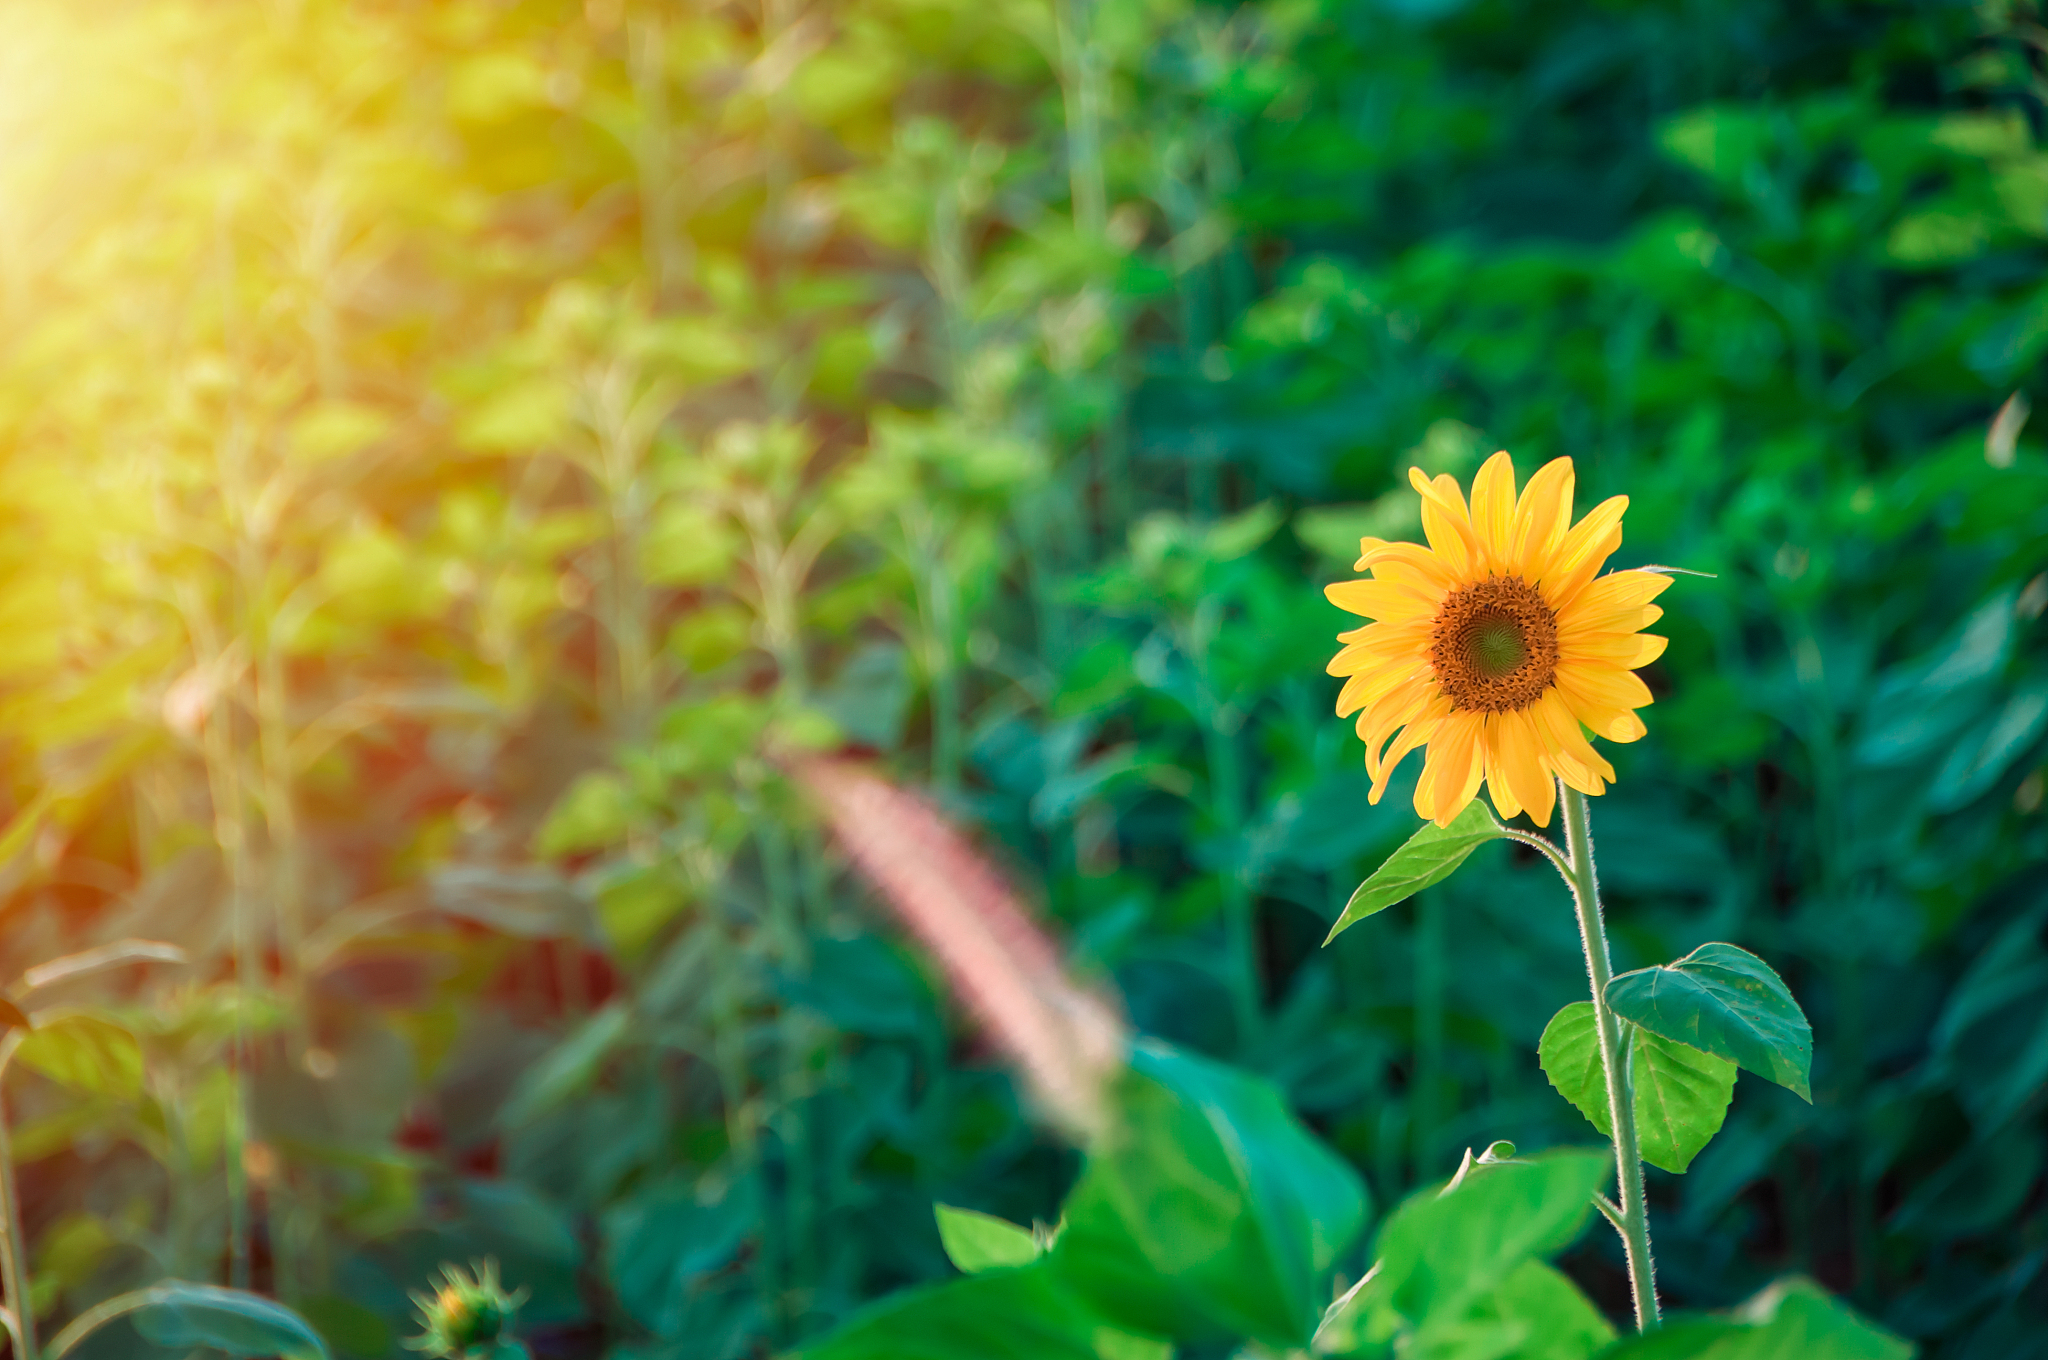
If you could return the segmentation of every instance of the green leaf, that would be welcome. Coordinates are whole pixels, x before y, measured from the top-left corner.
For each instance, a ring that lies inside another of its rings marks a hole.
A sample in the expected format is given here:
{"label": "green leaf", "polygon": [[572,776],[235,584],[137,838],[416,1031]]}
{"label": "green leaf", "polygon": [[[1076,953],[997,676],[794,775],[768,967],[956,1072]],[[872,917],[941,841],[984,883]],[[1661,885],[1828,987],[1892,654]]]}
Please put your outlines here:
{"label": "green leaf", "polygon": [[1511,1356],[1516,1360],[1586,1360],[1615,1340],[1615,1330],[1572,1280],[1546,1262],[1528,1259],[1512,1270],[1494,1291],[1479,1299],[1463,1317],[1436,1319],[1420,1330],[1406,1353],[1415,1360],[1431,1360],[1476,1354]]}
{"label": "green leaf", "polygon": [[612,1052],[629,1038],[631,1012],[625,1005],[615,1000],[590,1016],[579,1027],[520,1074],[499,1116],[506,1127],[518,1127],[557,1107],[592,1084]]}
{"label": "green leaf", "polygon": [[1400,902],[1450,876],[1479,845],[1506,835],[1482,801],[1476,798],[1445,827],[1427,824],[1414,834],[1354,892],[1323,943],[1327,945],[1354,923]]}
{"label": "green leaf", "polygon": [[1561,1149],[1523,1161],[1501,1162],[1465,1178],[1449,1194],[1425,1190],[1410,1198],[1390,1219],[1378,1239],[1379,1273],[1376,1292],[1384,1307],[1413,1323],[1462,1317],[1527,1261],[1554,1255],[1577,1237],[1592,1212],[1591,1197],[1609,1177],[1612,1160],[1605,1150]]}
{"label": "green leaf", "polygon": [[1361,1228],[1367,1205],[1356,1173],[1295,1121],[1274,1087],[1244,1073],[1149,1043],[1134,1050],[1131,1066],[1113,1090],[1113,1126],[1091,1150],[1087,1167],[1065,1206],[1065,1225],[1048,1259],[1081,1296],[1117,1328],[1149,1335],[1197,1337],[1247,1336],[1276,1347],[1303,1347],[1315,1331],[1335,1257]]}
{"label": "green leaf", "polygon": [[82,1091],[130,1100],[141,1094],[144,1061],[139,1043],[129,1030],[109,1020],[90,1014],[70,1013],[45,1020],[21,1042],[15,1057],[52,1080]]}
{"label": "green leaf", "polygon": [[948,1257],[957,1268],[967,1274],[978,1274],[991,1269],[1028,1264],[1042,1253],[1030,1230],[989,1214],[937,1203],[934,1209],[941,1240]]}
{"label": "green leaf", "polygon": [[[1723,1125],[1738,1069],[1734,1063],[1623,1022],[1622,1028],[1630,1057],[1636,1119],[1642,1159],[1664,1170],[1681,1174]],[[1592,1002],[1575,1002],[1561,1010],[1546,1028],[1539,1043],[1539,1060],[1550,1083],[1606,1136],[1613,1137]]]}
{"label": "green leaf", "polygon": [[944,1285],[898,1293],[864,1310],[835,1331],[797,1354],[804,1360],[1068,1360],[1100,1360],[1095,1339],[1102,1325],[1046,1264],[968,1277]]}
{"label": "green leaf", "polygon": [[1811,1029],[1804,1014],[1779,976],[1758,957],[1727,943],[1708,943],[1674,963],[1626,973],[1611,980],[1606,990],[1607,1002],[1619,1016],[1654,1033],[1729,1060],[1792,1091],[1810,1102]]}
{"label": "green leaf", "polygon": [[1794,1278],[1772,1285],[1730,1314],[1673,1318],[1659,1331],[1627,1338],[1604,1353],[1601,1360],[1911,1360],[1915,1347],[1872,1324],[1806,1279]]}
{"label": "green leaf", "polygon": [[638,1321],[658,1335],[674,1335],[682,1326],[689,1306],[691,1285],[727,1264],[759,1222],[761,1211],[758,1184],[751,1176],[714,1188],[698,1179],[674,1174],[637,1191],[606,1211],[600,1220],[605,1273],[622,1306]]}
{"label": "green leaf", "polygon": [[287,1360],[326,1360],[331,1352],[318,1332],[291,1308],[246,1291],[180,1281],[169,1281],[108,1300],[84,1313],[54,1339],[44,1353],[48,1360],[59,1360],[94,1331],[122,1315],[130,1316],[137,1334],[160,1347],[184,1349],[208,1347],[239,1357],[283,1357]]}

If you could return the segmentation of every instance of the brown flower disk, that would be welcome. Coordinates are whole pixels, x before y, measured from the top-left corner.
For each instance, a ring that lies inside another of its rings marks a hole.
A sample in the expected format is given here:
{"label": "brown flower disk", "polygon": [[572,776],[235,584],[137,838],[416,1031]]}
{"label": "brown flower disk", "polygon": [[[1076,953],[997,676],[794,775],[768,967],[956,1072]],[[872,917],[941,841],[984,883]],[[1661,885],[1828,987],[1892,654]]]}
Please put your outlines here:
{"label": "brown flower disk", "polygon": [[[1514,576],[1491,576],[1447,595],[1434,620],[1430,657],[1440,685],[1459,710],[1492,713],[1520,710],[1534,703],[1554,681],[1559,655],[1556,617],[1534,585]],[[1507,628],[1520,644],[1520,660],[1504,670],[1488,664],[1480,640],[1484,630]]]}

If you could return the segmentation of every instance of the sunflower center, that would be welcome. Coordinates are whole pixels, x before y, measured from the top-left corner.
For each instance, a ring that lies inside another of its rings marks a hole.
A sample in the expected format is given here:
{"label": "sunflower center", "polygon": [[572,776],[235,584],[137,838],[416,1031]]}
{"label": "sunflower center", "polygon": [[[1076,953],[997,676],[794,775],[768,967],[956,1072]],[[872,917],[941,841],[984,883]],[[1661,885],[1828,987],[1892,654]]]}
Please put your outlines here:
{"label": "sunflower center", "polygon": [[1496,576],[1480,580],[1451,593],[1442,603],[1434,623],[1430,653],[1436,677],[1457,710],[1492,713],[1519,710],[1535,702],[1553,683],[1558,657],[1556,616],[1533,585],[1517,577]]}
{"label": "sunflower center", "polygon": [[1496,614],[1475,619],[1467,636],[1468,658],[1476,672],[1488,679],[1497,680],[1510,673],[1526,659],[1528,650],[1513,619]]}

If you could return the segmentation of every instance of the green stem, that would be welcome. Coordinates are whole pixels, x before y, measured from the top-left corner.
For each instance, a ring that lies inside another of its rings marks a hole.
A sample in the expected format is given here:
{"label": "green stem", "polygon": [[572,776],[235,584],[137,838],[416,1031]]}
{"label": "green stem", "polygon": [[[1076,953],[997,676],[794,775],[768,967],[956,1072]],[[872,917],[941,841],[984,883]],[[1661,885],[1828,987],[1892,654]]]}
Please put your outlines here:
{"label": "green stem", "polygon": [[1588,970],[1607,1091],[1620,1191],[1620,1233],[1623,1239],[1639,1331],[1653,1330],[1660,1321],[1649,1235],[1644,1180],[1630,1083],[1624,1060],[1619,1022],[1604,997],[1612,971],[1600,900],[1585,796],[1560,781],[1570,872],[1566,877],[1575,899]]}
{"label": "green stem", "polygon": [[[21,1226],[20,1211],[10,1137],[4,1103],[0,1101],[0,1217],[4,1217],[4,1235],[0,1235],[0,1275],[4,1275],[5,1293],[15,1315],[18,1352],[22,1360],[37,1360],[38,1352],[35,1333],[35,1309],[30,1295],[26,1248]],[[16,1030],[0,1050],[0,1077],[4,1077],[5,1064],[18,1042],[21,1031]]]}

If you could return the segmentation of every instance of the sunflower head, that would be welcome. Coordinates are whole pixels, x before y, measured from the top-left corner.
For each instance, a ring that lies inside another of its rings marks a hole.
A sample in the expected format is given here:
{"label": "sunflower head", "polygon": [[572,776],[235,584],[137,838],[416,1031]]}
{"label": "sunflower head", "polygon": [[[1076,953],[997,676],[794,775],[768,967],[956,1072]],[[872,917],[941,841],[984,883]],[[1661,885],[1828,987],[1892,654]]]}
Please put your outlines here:
{"label": "sunflower head", "polygon": [[441,1360],[477,1360],[525,1354],[507,1336],[514,1314],[526,1296],[523,1289],[508,1294],[499,1282],[494,1259],[473,1263],[470,1274],[453,1264],[442,1266],[442,1282],[431,1294],[414,1292],[411,1296],[419,1311],[424,1333],[405,1341],[406,1346]]}
{"label": "sunflower head", "polygon": [[1626,743],[1645,733],[1635,710],[1652,702],[1635,670],[1660,656],[1666,640],[1640,631],[1662,615],[1652,601],[1670,578],[1648,569],[1598,574],[1621,540],[1626,497],[1611,497],[1573,524],[1574,473],[1569,457],[1543,466],[1518,497],[1511,458],[1503,451],[1490,458],[1475,479],[1469,504],[1455,478],[1411,469],[1410,479],[1420,493],[1427,546],[1363,538],[1356,568],[1372,577],[1333,584],[1325,592],[1335,605],[1375,621],[1338,636],[1345,645],[1327,668],[1346,679],[1336,707],[1340,717],[1355,712],[1376,804],[1398,762],[1417,748],[1427,748],[1414,806],[1421,816],[1445,825],[1477,795],[1482,782],[1504,818],[1527,810],[1539,825],[1547,825],[1555,803],[1555,778],[1587,794],[1601,794],[1615,771],[1588,741],[1587,733]]}

